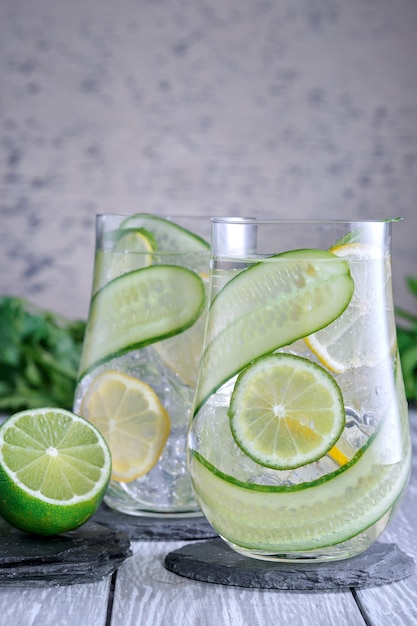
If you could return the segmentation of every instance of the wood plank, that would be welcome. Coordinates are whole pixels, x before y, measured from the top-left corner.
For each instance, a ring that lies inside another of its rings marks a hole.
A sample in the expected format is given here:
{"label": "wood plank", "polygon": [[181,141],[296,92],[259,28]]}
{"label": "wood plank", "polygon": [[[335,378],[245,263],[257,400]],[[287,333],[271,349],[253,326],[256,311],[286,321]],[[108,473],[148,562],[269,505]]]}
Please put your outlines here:
{"label": "wood plank", "polygon": [[217,626],[221,624],[234,624],[255,626],[273,623],[295,626],[320,626],[337,622],[337,626],[364,626],[365,622],[350,592],[322,593],[307,593],[246,589],[192,581],[167,571],[163,566],[164,554],[181,546],[185,542],[158,542],[154,543],[137,543],[133,544],[134,556],[127,560],[118,571],[113,607],[111,626],[154,626],[172,624],[184,626]]}
{"label": "wood plank", "polygon": [[95,583],[45,588],[0,587],[0,624],[6,626],[105,626],[110,586],[110,576],[106,580]]}
{"label": "wood plank", "polygon": [[415,626],[417,622],[417,519],[416,511],[417,487],[417,411],[410,411],[410,420],[414,450],[412,475],[409,486],[399,510],[392,523],[382,536],[381,541],[396,543],[404,551],[416,561],[416,571],[414,575],[402,581],[378,588],[371,588],[358,591],[355,595],[364,612],[373,626]]}

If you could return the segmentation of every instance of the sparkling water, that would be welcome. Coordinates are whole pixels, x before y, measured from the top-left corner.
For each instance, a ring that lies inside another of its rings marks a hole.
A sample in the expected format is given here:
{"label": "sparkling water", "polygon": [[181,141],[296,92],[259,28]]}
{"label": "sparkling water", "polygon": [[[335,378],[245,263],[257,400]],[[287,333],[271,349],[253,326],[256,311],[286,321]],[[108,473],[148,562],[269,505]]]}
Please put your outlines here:
{"label": "sparkling water", "polygon": [[[148,385],[156,395],[160,404],[169,416],[170,432],[162,453],[154,466],[143,476],[129,482],[111,481],[104,500],[109,506],[126,513],[142,515],[181,516],[202,515],[195,500],[187,467],[186,440],[203,337],[205,312],[190,327],[176,334],[176,317],[172,321],[173,336],[160,341],[147,337],[150,343],[147,347],[129,351],[115,358],[108,358],[83,377],[76,389],[74,405],[75,412],[82,410],[82,401],[93,380],[101,373],[108,370],[114,370],[130,376]],[[192,232],[174,226],[171,230],[166,222],[161,225],[162,231],[158,231],[158,217],[155,224],[151,215],[144,230],[132,231],[138,233],[139,244],[146,248],[140,237],[148,239],[149,246],[144,251],[116,247],[121,240],[118,228],[125,223],[125,216],[98,216],[98,224],[93,285],[93,298],[110,283],[125,274],[138,270],[146,272],[148,267],[157,265],[187,268],[199,276],[207,289],[209,262],[209,251],[202,240],[194,241],[193,226],[201,227],[203,222],[210,222],[206,219],[178,218],[186,229],[191,225]],[[101,327],[106,311],[100,311],[100,315],[89,317],[87,332],[94,328],[94,336],[100,339]],[[116,308],[113,312],[112,332],[117,336],[118,328],[117,316],[118,312]],[[129,238],[130,231],[126,229],[128,246],[135,245],[135,239]],[[156,280],[144,288],[158,290],[159,286]],[[122,319],[121,325],[126,333],[127,320]],[[151,226],[155,226],[156,234],[150,231]],[[169,306],[165,305],[167,316],[170,311]],[[84,349],[88,355],[88,341]],[[180,243],[176,246],[177,235]],[[171,296],[175,301],[175,291]]]}
{"label": "sparkling water", "polygon": [[185,514],[200,514],[193,495],[186,462],[186,438],[194,389],[182,382],[177,373],[165,364],[154,347],[147,347],[111,360],[99,367],[83,379],[77,389],[74,410],[78,410],[81,404],[82,398],[91,382],[100,372],[110,369],[122,372],[145,382],[151,387],[170,416],[171,429],[169,437],[158,463],[143,477],[125,483],[112,480],[105,498],[106,503],[120,511],[153,515],[158,513]]}
{"label": "sparkling water", "polygon": [[[230,377],[218,390],[215,385],[219,380],[203,362],[201,381],[205,373],[214,391],[208,394],[209,385],[202,386],[201,399],[189,433],[190,466],[194,487],[202,510],[217,531],[236,551],[260,558],[320,559],[345,558],[361,552],[372,544],[389,523],[407,483],[410,464],[410,442],[405,399],[399,358],[397,353],[389,260],[351,261],[350,268],[356,279],[354,305],[344,310],[333,323],[336,338],[343,334],[340,358],[344,367],[334,369],[328,364],[325,349],[318,357],[305,337],[276,351],[301,357],[318,365],[334,378],[342,395],[345,414],[345,425],[336,445],[318,460],[293,469],[277,470],[257,462],[240,448],[232,433],[228,412],[237,377],[237,365],[230,372]],[[244,266],[236,261],[232,267],[217,260],[216,270],[213,274],[213,288],[220,297],[209,312],[207,347],[215,345],[215,340],[238,320],[259,305],[259,292],[241,290],[239,307],[220,308],[222,289]],[[263,325],[247,324],[245,330],[251,337],[272,332],[266,315]],[[243,347],[233,336],[235,355]],[[265,263],[280,263],[271,257]]]}

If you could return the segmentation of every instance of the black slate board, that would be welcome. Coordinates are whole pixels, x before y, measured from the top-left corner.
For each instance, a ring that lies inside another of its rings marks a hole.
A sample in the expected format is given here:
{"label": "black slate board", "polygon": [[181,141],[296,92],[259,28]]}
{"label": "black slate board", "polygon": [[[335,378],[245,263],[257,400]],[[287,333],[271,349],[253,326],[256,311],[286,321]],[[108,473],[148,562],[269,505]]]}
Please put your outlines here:
{"label": "black slate board", "polygon": [[151,541],[197,540],[213,538],[218,536],[217,534],[203,516],[178,518],[166,517],[154,517],[130,515],[118,512],[112,509],[103,503],[92,518],[93,521],[123,532],[132,540]]}
{"label": "black slate board", "polygon": [[122,532],[116,531],[90,521],[74,531],[48,537],[42,537],[25,533],[14,528],[0,517],[0,586],[45,587],[97,582],[112,574],[116,569],[131,553],[129,538]]}
{"label": "black slate board", "polygon": [[415,566],[414,561],[394,544],[386,544],[377,542],[364,553],[353,558],[335,562],[315,563],[295,563],[263,561],[246,557],[235,552],[220,539],[206,541],[190,544],[167,554],[164,564],[169,571],[194,580],[231,586],[270,589],[306,591],[319,591],[345,588],[381,585],[393,582],[411,575]]}

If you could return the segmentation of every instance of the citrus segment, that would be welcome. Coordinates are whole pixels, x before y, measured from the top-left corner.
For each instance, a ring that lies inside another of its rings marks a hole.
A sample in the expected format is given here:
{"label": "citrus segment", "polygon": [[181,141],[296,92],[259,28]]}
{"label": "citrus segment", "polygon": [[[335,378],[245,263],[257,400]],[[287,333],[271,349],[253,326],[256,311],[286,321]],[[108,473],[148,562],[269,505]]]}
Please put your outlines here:
{"label": "citrus segment", "polygon": [[139,213],[128,217],[121,225],[122,228],[139,228],[151,232],[155,239],[158,251],[172,253],[179,252],[183,253],[188,252],[208,251],[210,247],[208,243],[202,238],[189,230],[173,222],[168,219],[144,213]]}
{"label": "citrus segment", "polygon": [[150,386],[144,382],[115,370],[106,370],[95,377],[89,386],[81,404],[80,413],[99,428],[109,445],[112,455],[112,479],[124,482],[129,482],[149,472],[158,461],[167,440],[170,430],[170,420],[167,412]]}
{"label": "citrus segment", "polygon": [[206,347],[202,357],[200,381],[197,394],[197,409],[205,399],[252,360],[275,350],[326,326],[340,315],[349,303],[353,290],[353,284],[347,263],[329,252],[318,250],[296,250],[265,259],[242,271],[228,282],[212,301],[206,333]]}
{"label": "citrus segment", "polygon": [[349,457],[342,451],[336,446],[333,446],[327,453],[333,460],[341,466],[345,465],[349,460]]}
{"label": "citrus segment", "polygon": [[92,424],[71,412],[54,408],[40,408],[17,413],[4,422],[0,429],[0,482],[2,486],[0,501],[0,513],[13,525],[29,532],[45,535],[55,534],[71,530],[81,525],[95,512],[102,500],[110,477],[111,459],[108,447],[102,435]]}
{"label": "citrus segment", "polygon": [[103,361],[179,333],[192,325],[198,319],[204,308],[205,300],[205,288],[202,280],[195,272],[183,267],[167,265],[154,265],[125,274],[110,282],[99,291],[92,298],[79,371],[81,376]]}
{"label": "citrus segment", "polygon": [[[374,244],[350,243],[330,249],[332,253],[348,262],[355,287],[351,301],[343,314],[330,325],[306,338],[306,343],[322,364],[335,373],[342,373],[348,369],[364,366],[374,366],[389,354],[395,344],[395,332],[392,299],[390,290],[391,274],[389,259],[384,257],[382,249]],[[387,303],[385,309],[381,308],[381,302]]]}
{"label": "citrus segment", "polygon": [[324,369],[302,357],[282,353],[260,358],[246,368],[238,377],[232,394],[229,411],[231,430],[235,441],[243,451],[260,465],[276,469],[287,469],[296,468],[319,459],[331,449],[342,433],[345,423],[345,414],[342,396],[339,388],[333,379]]}

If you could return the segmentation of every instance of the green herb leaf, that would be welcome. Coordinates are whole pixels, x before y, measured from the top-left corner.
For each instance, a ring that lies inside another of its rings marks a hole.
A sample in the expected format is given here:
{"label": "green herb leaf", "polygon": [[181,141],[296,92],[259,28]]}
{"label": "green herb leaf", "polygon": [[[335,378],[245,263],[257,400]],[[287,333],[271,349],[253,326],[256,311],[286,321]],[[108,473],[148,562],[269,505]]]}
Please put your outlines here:
{"label": "green herb leaf", "polygon": [[85,322],[78,320],[70,320],[53,312],[44,310],[22,298],[5,296],[0,298],[0,411],[6,412],[46,406],[72,409],[78,366],[80,358],[85,328]]}
{"label": "green herb leaf", "polygon": [[[397,324],[397,331],[398,347],[400,355],[406,394],[408,401],[417,402],[417,314],[405,310],[396,306]],[[417,297],[417,279],[407,276],[406,283],[411,293]]]}

